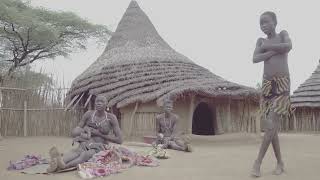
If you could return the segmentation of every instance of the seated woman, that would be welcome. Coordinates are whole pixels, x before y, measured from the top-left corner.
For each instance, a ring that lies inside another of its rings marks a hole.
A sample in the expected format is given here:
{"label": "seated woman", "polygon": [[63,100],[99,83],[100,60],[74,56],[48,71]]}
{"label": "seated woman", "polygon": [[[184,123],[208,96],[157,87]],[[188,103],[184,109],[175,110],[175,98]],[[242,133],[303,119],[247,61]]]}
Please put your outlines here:
{"label": "seated woman", "polygon": [[167,148],[182,151],[190,152],[192,151],[190,143],[178,136],[176,132],[178,117],[176,114],[172,113],[173,104],[171,100],[166,98],[163,104],[164,112],[156,117],[156,124],[157,138],[153,145],[157,145],[161,144],[162,148],[167,149]]}
{"label": "seated woman", "polygon": [[[47,172],[55,172],[55,171],[77,166],[77,165],[87,161],[96,153],[104,149],[105,145],[110,142],[120,144],[122,144],[122,134],[116,116],[112,114],[105,111],[107,105],[107,101],[105,97],[98,95],[95,100],[95,111],[90,110],[85,113],[82,118],[78,126],[72,130],[71,134],[75,141],[79,142],[78,147],[66,153],[61,156],[61,155],[56,147],[51,148],[49,153],[52,160],[48,169],[47,168]],[[114,133],[114,135],[109,135],[110,131]]]}

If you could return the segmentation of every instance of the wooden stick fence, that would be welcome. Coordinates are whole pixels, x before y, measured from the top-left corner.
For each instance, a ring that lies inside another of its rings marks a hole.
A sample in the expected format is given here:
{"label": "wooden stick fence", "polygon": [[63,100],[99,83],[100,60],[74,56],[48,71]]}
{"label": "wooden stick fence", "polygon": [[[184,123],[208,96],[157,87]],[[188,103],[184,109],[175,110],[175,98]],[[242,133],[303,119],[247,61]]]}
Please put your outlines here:
{"label": "wooden stick fence", "polygon": [[63,103],[65,96],[66,88],[50,89],[46,88],[32,89],[28,89],[5,87],[0,87],[0,134],[3,136],[69,136],[70,130],[77,125],[82,111],[77,110],[65,111]]}

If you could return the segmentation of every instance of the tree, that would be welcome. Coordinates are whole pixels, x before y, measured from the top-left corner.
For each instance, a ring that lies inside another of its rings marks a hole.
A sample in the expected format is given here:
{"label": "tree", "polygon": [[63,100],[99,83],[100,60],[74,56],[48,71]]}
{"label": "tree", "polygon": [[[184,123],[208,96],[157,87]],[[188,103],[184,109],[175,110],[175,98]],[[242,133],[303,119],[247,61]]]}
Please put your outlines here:
{"label": "tree", "polygon": [[25,89],[35,89],[40,88],[46,86],[46,88],[50,89],[55,88],[55,82],[52,75],[45,74],[44,72],[40,71],[41,72],[36,72],[32,70],[30,65],[26,65],[25,67],[17,69],[17,70],[13,72],[11,76],[5,79],[4,80],[3,86],[8,87],[20,88]]}
{"label": "tree", "polygon": [[36,60],[49,58],[52,59],[58,56],[68,56],[72,52],[86,48],[86,43],[89,38],[93,38],[99,42],[106,42],[105,39],[112,33],[105,26],[92,24],[71,12],[53,11],[38,7],[33,7],[27,2],[19,0],[0,0],[0,64],[2,60],[10,63],[7,74],[8,76],[17,68],[30,64]]}
{"label": "tree", "polygon": [[25,89],[25,91],[19,91],[11,90],[4,88],[0,93],[0,108],[4,106],[5,107],[12,107],[12,105],[18,105],[21,100],[21,93],[23,98],[28,101],[28,105],[35,108],[54,107],[63,107],[64,96],[68,88],[63,87],[63,84],[58,84],[57,78],[56,80],[53,75],[48,75],[41,71],[39,72],[32,71],[30,65],[20,68],[13,72],[11,76],[4,79],[3,84],[4,87],[12,88]]}

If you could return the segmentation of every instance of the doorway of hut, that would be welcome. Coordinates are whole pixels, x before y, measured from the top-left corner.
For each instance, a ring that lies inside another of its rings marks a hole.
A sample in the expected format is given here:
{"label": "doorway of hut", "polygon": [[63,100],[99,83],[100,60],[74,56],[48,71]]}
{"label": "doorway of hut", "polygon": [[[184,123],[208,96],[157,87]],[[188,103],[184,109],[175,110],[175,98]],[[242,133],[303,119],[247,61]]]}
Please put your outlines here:
{"label": "doorway of hut", "polygon": [[201,102],[196,108],[193,114],[192,123],[192,134],[199,135],[215,135],[214,129],[215,119],[216,119],[215,114],[208,104],[203,102]]}

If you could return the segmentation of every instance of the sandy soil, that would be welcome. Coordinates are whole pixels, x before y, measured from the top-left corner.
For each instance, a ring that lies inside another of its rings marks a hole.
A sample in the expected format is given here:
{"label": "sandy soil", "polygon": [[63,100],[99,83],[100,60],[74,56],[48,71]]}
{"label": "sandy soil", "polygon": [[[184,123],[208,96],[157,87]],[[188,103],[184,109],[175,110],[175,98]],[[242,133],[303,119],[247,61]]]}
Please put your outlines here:
{"label": "sandy soil", "polygon": [[[103,178],[104,179],[112,178],[114,180],[143,179],[162,180],[178,179],[185,180],[205,180],[209,179],[224,180],[233,180],[254,179],[249,174],[254,160],[257,154],[261,139],[255,135],[251,134],[230,134],[210,137],[193,136],[192,141],[194,148],[194,153],[187,153],[172,151],[169,152],[172,157],[166,160],[162,160],[160,167],[154,168],[138,167],[134,167],[118,174]],[[280,176],[276,176],[272,175],[272,171],[275,166],[275,160],[271,145],[262,166],[262,175],[261,180],[272,180],[276,179],[287,180],[299,180],[303,179],[310,180],[318,180],[320,173],[320,135],[304,134],[281,134],[280,138],[282,151],[286,167],[286,173]],[[37,137],[19,138],[16,137],[12,138],[5,138],[0,141],[0,179],[5,180],[9,179],[16,180],[37,180],[66,179],[71,180],[80,178],[75,171],[61,174],[49,175],[28,175],[6,170],[9,160],[15,160],[21,158],[26,154],[35,153],[46,157],[49,147],[56,145],[63,151],[71,148],[70,139],[57,137]],[[148,150],[150,148],[144,147],[137,147],[129,146],[138,151]]]}

